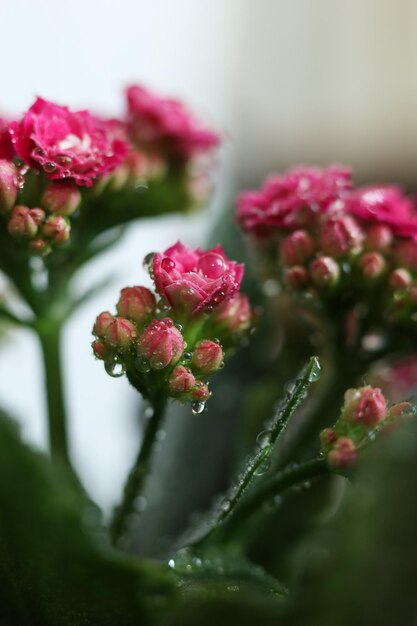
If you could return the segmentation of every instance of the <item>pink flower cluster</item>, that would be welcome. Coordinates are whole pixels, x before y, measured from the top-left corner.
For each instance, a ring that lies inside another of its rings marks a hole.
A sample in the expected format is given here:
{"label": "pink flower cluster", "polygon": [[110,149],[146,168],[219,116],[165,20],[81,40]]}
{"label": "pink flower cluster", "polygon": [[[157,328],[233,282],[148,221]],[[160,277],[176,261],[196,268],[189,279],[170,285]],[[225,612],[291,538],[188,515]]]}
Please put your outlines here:
{"label": "pink flower cluster", "polygon": [[158,97],[146,89],[138,85],[132,85],[127,90],[128,114],[128,124],[131,135],[139,147],[152,149],[164,147],[170,154],[179,158],[188,159],[196,154],[210,150],[217,146],[220,142],[220,137],[215,133],[203,127],[178,100]]}
{"label": "pink flower cluster", "polygon": [[196,403],[203,403],[210,397],[205,378],[222,367],[226,350],[240,340],[250,329],[254,320],[254,315],[246,296],[239,292],[244,266],[228,260],[220,246],[207,251],[189,248],[178,242],[162,254],[156,253],[144,260],[154,281],[159,301],[149,289],[139,286],[125,288],[121,291],[115,316],[108,312],[101,313],[96,320],[93,331],[96,338],[92,345],[96,357],[104,361],[107,371],[113,375],[125,372],[131,383],[147,398],[157,393]]}

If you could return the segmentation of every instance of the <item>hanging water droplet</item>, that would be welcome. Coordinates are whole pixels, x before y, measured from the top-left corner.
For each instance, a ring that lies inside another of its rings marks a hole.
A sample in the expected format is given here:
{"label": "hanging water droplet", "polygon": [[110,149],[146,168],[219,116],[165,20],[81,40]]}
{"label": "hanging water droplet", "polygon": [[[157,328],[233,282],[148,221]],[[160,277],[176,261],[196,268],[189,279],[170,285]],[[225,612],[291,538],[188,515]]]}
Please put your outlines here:
{"label": "hanging water droplet", "polygon": [[151,252],[146,255],[143,261],[143,268],[149,272],[152,267],[152,264],[154,259],[155,253]]}
{"label": "hanging water droplet", "polygon": [[201,415],[206,409],[206,402],[202,401],[197,401],[192,403],[191,409],[193,414],[196,415]]}
{"label": "hanging water droplet", "polygon": [[259,447],[263,449],[267,447],[270,443],[271,432],[267,430],[260,432],[257,437],[256,440],[259,446]]}
{"label": "hanging water droplet", "polygon": [[116,360],[112,360],[112,361],[105,362],[105,369],[108,374],[113,377],[121,377],[124,373],[125,372],[124,367],[122,363]]}
{"label": "hanging water droplet", "polygon": [[317,357],[313,357],[308,378],[309,382],[315,382],[319,380],[320,379],[321,371],[321,367],[319,361]]}
{"label": "hanging water droplet", "polygon": [[138,371],[142,373],[148,373],[151,369],[149,361],[144,357],[138,357],[135,361],[135,366]]}
{"label": "hanging water droplet", "polygon": [[42,167],[46,173],[51,174],[55,172],[57,168],[57,166],[55,163],[51,162],[45,162]]}

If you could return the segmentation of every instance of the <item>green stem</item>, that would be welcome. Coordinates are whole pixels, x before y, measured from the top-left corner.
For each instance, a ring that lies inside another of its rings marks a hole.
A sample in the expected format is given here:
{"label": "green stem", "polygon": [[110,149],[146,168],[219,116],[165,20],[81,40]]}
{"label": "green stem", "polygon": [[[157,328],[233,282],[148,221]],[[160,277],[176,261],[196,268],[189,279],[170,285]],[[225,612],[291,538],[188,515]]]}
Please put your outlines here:
{"label": "green stem", "polygon": [[166,398],[161,399],[156,399],[152,402],[153,410],[153,414],[146,426],[143,440],[138,455],[125,484],[124,491],[121,503],[115,508],[112,520],[110,524],[110,537],[113,545],[117,545],[126,532],[128,524],[128,517],[134,510],[134,503],[136,499],[141,493],[144,487],[151,465],[152,457],[157,431],[159,430],[165,414]]}
{"label": "green stem", "polygon": [[321,458],[317,458],[298,465],[293,468],[287,468],[281,471],[268,481],[260,485],[258,489],[247,495],[246,499],[243,499],[233,513],[223,524],[219,529],[223,540],[227,540],[233,537],[238,527],[246,523],[249,518],[258,513],[262,506],[267,502],[288,489],[305,481],[309,481],[320,476],[329,475],[330,470],[325,459]]}
{"label": "green stem", "polygon": [[67,434],[67,424],[62,367],[61,344],[63,323],[52,320],[46,320],[36,326],[43,357],[45,381],[45,390],[47,403],[50,449],[52,459],[57,461],[64,462],[67,466],[71,467]]}

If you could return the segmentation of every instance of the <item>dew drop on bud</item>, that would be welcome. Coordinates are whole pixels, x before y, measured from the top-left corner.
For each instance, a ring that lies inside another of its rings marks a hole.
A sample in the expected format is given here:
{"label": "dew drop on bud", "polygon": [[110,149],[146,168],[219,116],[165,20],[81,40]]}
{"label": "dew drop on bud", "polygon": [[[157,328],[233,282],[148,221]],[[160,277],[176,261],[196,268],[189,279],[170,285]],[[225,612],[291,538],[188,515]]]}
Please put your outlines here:
{"label": "dew drop on bud", "polygon": [[210,252],[201,257],[198,263],[197,267],[204,277],[211,279],[217,279],[221,277],[225,272],[227,268],[226,264],[222,256],[214,252]]}
{"label": "dew drop on bud", "polygon": [[49,174],[51,174],[55,172],[57,168],[56,164],[55,164],[52,162],[46,162],[43,166],[44,171]]}
{"label": "dew drop on bud", "polygon": [[143,264],[144,269],[148,271],[148,272],[151,270],[153,261],[155,255],[152,251],[151,253],[147,254],[144,259]]}
{"label": "dew drop on bud", "polygon": [[124,368],[122,364],[116,360],[111,361],[105,362],[105,369],[107,373],[108,374],[113,377],[121,377],[124,373]]}
{"label": "dew drop on bud", "polygon": [[197,401],[193,403],[192,402],[191,410],[192,408],[192,413],[195,415],[201,415],[206,409],[206,403],[203,401]]}
{"label": "dew drop on bud", "polygon": [[191,361],[193,356],[192,352],[184,352],[183,355],[183,360],[187,361]]}
{"label": "dew drop on bud", "polygon": [[213,302],[217,303],[215,304],[220,304],[225,299],[226,293],[222,290],[217,290],[213,295]]}
{"label": "dew drop on bud", "polygon": [[171,259],[169,257],[165,257],[161,262],[161,268],[167,272],[171,272],[175,267],[175,262]]}

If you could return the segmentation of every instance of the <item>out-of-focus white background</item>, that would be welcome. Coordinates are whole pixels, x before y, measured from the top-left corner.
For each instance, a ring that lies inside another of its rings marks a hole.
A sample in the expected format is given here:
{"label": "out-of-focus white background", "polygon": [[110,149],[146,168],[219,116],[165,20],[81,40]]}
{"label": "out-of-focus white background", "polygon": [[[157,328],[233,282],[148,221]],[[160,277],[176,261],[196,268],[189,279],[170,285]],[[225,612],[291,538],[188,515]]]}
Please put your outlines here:
{"label": "out-of-focus white background", "polygon": [[[75,462],[94,498],[107,509],[114,501],[139,444],[134,415],[136,396],[124,379],[110,379],[90,354],[91,329],[96,313],[113,305],[122,286],[146,282],[140,259],[150,250],[165,248],[178,237],[192,244],[204,239],[210,222],[241,185],[258,184],[264,175],[297,162],[346,162],[353,166],[359,179],[396,180],[413,188],[417,179],[417,37],[417,3],[409,0],[211,0],[74,0],[65,4],[49,0],[0,0],[0,50],[2,55],[0,112],[16,116],[29,106],[36,94],[72,107],[88,107],[114,116],[123,113],[123,86],[136,81],[155,88],[163,94],[179,96],[225,136],[224,147],[221,151],[216,195],[208,212],[196,217],[173,217],[136,224],[119,247],[90,266],[82,282],[88,284],[110,272],[117,274],[113,285],[75,315],[65,336],[66,380],[69,388],[70,434]],[[46,434],[39,355],[36,341],[26,332],[14,329],[0,347],[0,404],[21,421],[26,439],[41,447],[45,446]]]}

